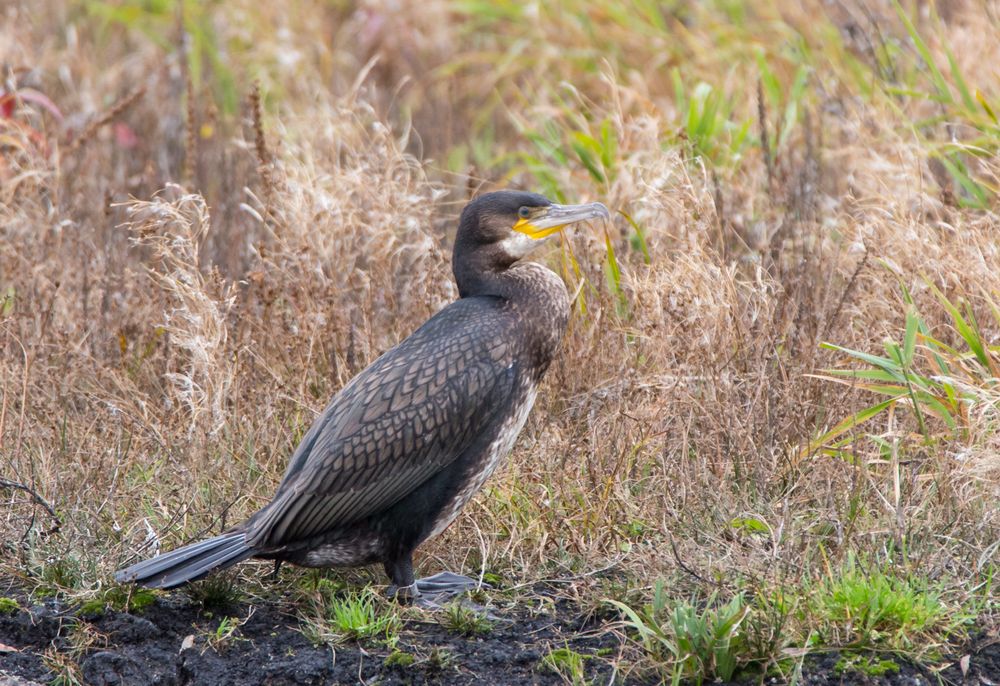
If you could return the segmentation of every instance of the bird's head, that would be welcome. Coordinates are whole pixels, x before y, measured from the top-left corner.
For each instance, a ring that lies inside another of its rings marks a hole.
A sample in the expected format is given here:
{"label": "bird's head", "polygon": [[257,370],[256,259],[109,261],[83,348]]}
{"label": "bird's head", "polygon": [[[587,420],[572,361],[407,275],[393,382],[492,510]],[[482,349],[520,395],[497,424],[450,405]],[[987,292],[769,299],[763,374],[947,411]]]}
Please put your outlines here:
{"label": "bird's head", "polygon": [[461,249],[487,253],[496,261],[496,267],[505,268],[526,255],[540,244],[569,225],[583,221],[610,217],[607,207],[598,202],[575,205],[555,204],[545,197],[535,193],[515,191],[500,191],[482,195],[471,201],[463,210],[456,239],[456,258]]}
{"label": "bird's head", "polygon": [[461,215],[453,257],[453,269],[462,295],[488,291],[489,275],[504,271],[547,239],[573,223],[600,218],[609,219],[608,209],[599,202],[575,205],[556,204],[540,194],[518,191],[501,191],[485,194],[474,199],[465,207]]}

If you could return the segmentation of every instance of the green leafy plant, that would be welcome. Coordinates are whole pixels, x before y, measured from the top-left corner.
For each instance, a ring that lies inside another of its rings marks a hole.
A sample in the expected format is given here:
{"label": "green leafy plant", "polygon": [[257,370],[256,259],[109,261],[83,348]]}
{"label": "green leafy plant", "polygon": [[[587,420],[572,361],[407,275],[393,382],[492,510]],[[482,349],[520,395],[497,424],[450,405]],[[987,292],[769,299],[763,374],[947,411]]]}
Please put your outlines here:
{"label": "green leafy plant", "polygon": [[641,646],[662,672],[670,676],[674,684],[688,678],[699,685],[707,679],[719,678],[730,680],[745,659],[744,640],[738,629],[750,610],[740,594],[724,605],[715,607],[715,593],[707,599],[705,608],[700,608],[693,603],[684,601],[673,603],[668,601],[662,579],[655,583],[652,601],[639,611],[619,601],[611,600],[606,601],[619,609],[625,617],[625,624],[636,633]]}
{"label": "green leafy plant", "polygon": [[[997,403],[999,398],[997,379],[1000,375],[1000,346],[992,345],[984,335],[969,302],[954,304],[934,285],[928,284],[950,320],[952,329],[962,343],[957,347],[946,343],[933,333],[919,314],[908,290],[902,289],[906,307],[904,332],[901,341],[886,340],[883,345],[885,355],[881,356],[850,349],[830,343],[822,343],[823,348],[841,353],[851,360],[863,363],[861,367],[848,369],[828,368],[818,377],[875,393],[889,398],[867,407],[842,420],[812,441],[804,451],[809,454],[817,450],[837,455],[852,439],[838,440],[864,422],[901,405],[912,410],[920,433],[927,441],[936,433],[929,420],[935,418],[941,421],[949,433],[960,439],[968,438],[971,412],[977,405]],[[1000,325],[1000,310],[988,296],[984,296],[996,323]]]}
{"label": "green leafy plant", "polygon": [[213,631],[209,631],[205,636],[205,643],[202,652],[211,649],[218,653],[221,652],[234,641],[244,641],[248,639],[239,636],[238,633],[241,627],[251,618],[254,613],[254,608],[251,607],[246,617],[242,619],[230,616],[223,617]]}
{"label": "green leafy plant", "polygon": [[694,154],[715,165],[724,166],[735,165],[740,159],[743,150],[748,140],[752,120],[733,121],[734,104],[718,89],[706,82],[700,82],[690,89],[686,88],[679,69],[675,68],[671,73],[673,81],[675,104],[681,114],[681,132]]}
{"label": "green leafy plant", "polygon": [[615,179],[618,160],[618,135],[612,120],[606,117],[596,122],[578,113],[580,107],[560,98],[561,117],[545,121],[540,127],[519,119],[518,124],[523,136],[532,144],[533,150],[519,152],[516,157],[526,170],[538,179],[545,195],[566,203],[565,193],[559,178],[558,170],[580,167],[587,172],[591,181],[604,189]]}

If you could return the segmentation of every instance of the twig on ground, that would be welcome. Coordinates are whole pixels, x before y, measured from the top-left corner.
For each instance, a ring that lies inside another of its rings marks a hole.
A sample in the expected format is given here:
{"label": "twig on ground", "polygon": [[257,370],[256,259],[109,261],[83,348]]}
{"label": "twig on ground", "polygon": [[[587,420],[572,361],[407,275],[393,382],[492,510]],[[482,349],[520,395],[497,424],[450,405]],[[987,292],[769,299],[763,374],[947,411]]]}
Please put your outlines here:
{"label": "twig on ground", "polygon": [[682,560],[677,549],[673,536],[670,536],[670,544],[676,562],[681,569],[702,583],[708,583],[710,582],[685,564]]}

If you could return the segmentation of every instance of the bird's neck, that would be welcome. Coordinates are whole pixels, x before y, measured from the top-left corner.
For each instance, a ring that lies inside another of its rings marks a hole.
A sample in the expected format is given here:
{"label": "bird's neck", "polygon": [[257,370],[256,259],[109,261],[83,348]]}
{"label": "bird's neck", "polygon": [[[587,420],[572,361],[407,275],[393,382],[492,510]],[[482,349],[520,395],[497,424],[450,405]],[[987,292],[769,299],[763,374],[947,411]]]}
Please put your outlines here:
{"label": "bird's neck", "polygon": [[533,350],[527,352],[535,359],[544,360],[544,364],[536,371],[539,377],[558,348],[568,323],[570,303],[566,288],[561,278],[549,269],[537,263],[529,262],[520,262],[501,269],[456,269],[455,274],[461,297],[486,296],[501,298],[516,311],[529,336]]}
{"label": "bird's neck", "polygon": [[457,245],[453,260],[453,270],[460,297],[485,296],[498,297],[513,303],[543,303],[555,299],[565,298],[566,291],[561,279],[550,270],[537,263],[527,262],[518,262],[516,258],[503,251],[497,244],[472,251],[463,251]]}
{"label": "bird's neck", "polygon": [[489,296],[506,298],[519,296],[517,285],[506,275],[516,260],[506,254],[496,244],[469,250],[463,243],[456,243],[452,261],[453,271],[460,297]]}

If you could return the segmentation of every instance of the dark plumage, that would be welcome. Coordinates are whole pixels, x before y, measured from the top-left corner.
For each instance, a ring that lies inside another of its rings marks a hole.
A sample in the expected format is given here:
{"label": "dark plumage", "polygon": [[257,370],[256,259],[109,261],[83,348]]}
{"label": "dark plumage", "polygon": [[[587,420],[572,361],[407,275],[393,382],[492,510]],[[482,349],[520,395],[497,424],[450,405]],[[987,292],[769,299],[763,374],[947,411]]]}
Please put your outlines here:
{"label": "dark plumage", "polygon": [[570,303],[563,283],[554,273],[538,264],[516,262],[541,240],[573,222],[609,216],[603,205],[560,206],[537,194],[508,191],[488,194],[471,201],[463,211],[453,253],[453,270],[461,296],[365,369],[341,390],[314,423],[296,450],[272,502],[231,531],[139,563],[117,573],[115,579],[168,589],[254,556],[316,567],[349,566],[382,562],[395,587],[413,597],[425,592],[452,592],[470,587],[473,581],[447,572],[415,583],[411,557],[418,544],[445,529],[509,451],[533,403],[537,387],[559,345],[567,323]]}

